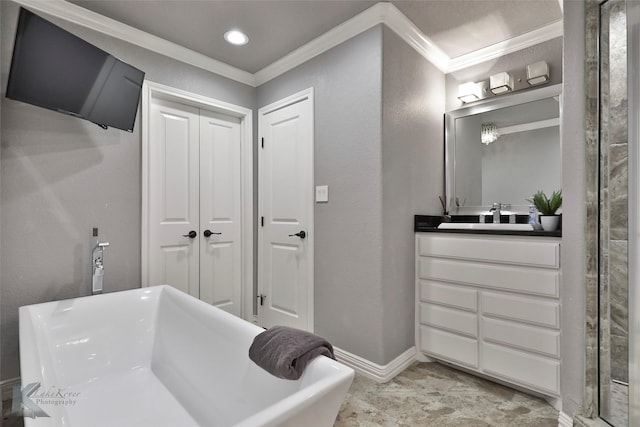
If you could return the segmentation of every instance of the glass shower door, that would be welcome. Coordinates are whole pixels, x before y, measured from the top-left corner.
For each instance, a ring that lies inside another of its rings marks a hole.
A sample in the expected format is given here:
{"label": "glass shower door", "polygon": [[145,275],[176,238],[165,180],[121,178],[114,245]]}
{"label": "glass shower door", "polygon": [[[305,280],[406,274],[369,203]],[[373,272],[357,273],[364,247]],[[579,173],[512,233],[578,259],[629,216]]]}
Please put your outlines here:
{"label": "glass shower door", "polygon": [[599,66],[599,233],[599,416],[616,427],[629,426],[628,413],[629,358],[628,275],[628,193],[629,188],[628,171],[628,148],[627,39],[626,0],[610,0],[600,3]]}

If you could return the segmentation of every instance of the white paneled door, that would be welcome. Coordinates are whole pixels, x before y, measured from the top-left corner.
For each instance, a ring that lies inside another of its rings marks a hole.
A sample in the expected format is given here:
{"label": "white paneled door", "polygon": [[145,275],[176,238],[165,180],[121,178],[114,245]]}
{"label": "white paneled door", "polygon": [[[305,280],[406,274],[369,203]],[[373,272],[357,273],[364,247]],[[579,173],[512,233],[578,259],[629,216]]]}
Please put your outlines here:
{"label": "white paneled door", "polygon": [[242,304],[241,163],[241,138],[240,119],[165,99],[154,99],[151,103],[148,156],[149,252],[148,285],[166,283],[240,317]]}
{"label": "white paneled door", "polygon": [[[150,183],[149,206],[149,219],[150,223],[149,244],[150,263],[149,284],[170,284],[181,290],[199,298],[199,246],[194,245],[199,227],[199,134],[200,128],[199,109],[165,100],[156,100],[151,107],[151,145],[149,153],[149,177]],[[192,231],[197,234],[192,238],[188,235]]]}
{"label": "white paneled door", "polygon": [[240,222],[241,196],[240,128],[238,119],[208,111],[201,111],[200,124],[200,299],[240,316],[241,298],[241,226]]}
{"label": "white paneled door", "polygon": [[262,108],[259,117],[261,147],[260,152],[260,175],[259,190],[261,225],[259,232],[259,319],[262,326],[284,325],[312,331],[313,327],[313,112],[312,91],[309,90]]}

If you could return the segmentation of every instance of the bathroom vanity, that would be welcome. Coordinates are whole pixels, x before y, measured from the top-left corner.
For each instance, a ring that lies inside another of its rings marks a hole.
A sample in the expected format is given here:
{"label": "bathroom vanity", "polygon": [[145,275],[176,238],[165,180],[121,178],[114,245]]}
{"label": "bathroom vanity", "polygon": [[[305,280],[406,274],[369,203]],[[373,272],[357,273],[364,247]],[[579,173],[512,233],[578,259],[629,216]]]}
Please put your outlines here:
{"label": "bathroom vanity", "polygon": [[551,233],[522,232],[514,231],[497,233],[484,231],[434,230],[416,233],[416,346],[419,353],[527,389],[553,397],[560,395],[560,294],[561,290],[560,253],[561,238]]}
{"label": "bathroom vanity", "polygon": [[[561,84],[475,102],[446,114],[445,197],[440,199],[445,217],[415,215],[416,305],[416,345],[419,356],[443,361],[514,386],[544,395],[554,400],[560,396],[560,359],[561,231],[540,231],[529,222],[529,199],[539,188],[549,192],[562,187],[559,123]],[[498,131],[491,140],[482,141],[486,126],[495,127]]]}

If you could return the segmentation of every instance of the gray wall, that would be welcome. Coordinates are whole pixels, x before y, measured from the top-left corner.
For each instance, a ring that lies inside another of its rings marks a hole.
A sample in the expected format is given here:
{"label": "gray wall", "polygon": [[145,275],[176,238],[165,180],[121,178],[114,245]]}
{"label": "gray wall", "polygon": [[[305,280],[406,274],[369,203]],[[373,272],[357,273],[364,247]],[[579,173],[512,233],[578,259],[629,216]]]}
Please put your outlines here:
{"label": "gray wall", "polygon": [[565,36],[563,101],[561,133],[563,146],[563,232],[561,256],[563,273],[561,300],[562,337],[561,344],[562,363],[561,378],[561,392],[563,403],[563,412],[573,416],[582,409],[585,377],[585,310],[586,304],[585,283],[586,261],[585,226],[586,179],[585,168],[585,69],[585,2],[564,0],[564,32]]}
{"label": "gray wall", "polygon": [[261,107],[309,87],[314,87],[315,114],[314,173],[315,185],[329,185],[329,203],[315,204],[315,257],[314,294],[315,332],[327,338],[336,346],[378,363],[384,363],[382,344],[382,292],[380,286],[380,262],[382,254],[382,198],[380,170],[381,159],[382,27],[377,26],[259,87],[257,91],[257,108]]}
{"label": "gray wall", "polygon": [[[4,98],[17,19],[18,5],[3,1],[1,7],[2,127],[1,176],[0,203],[2,207],[0,259],[2,263],[0,279],[2,296],[1,324],[2,328],[2,380],[18,376],[18,307],[27,304],[87,295],[90,282],[90,239],[92,227],[99,226],[101,239],[109,241],[111,245],[105,252],[105,292],[140,287],[141,145],[140,116],[136,122],[133,134],[113,129],[104,131],[91,123]],[[78,26],[44,16],[59,25],[144,71],[149,80],[254,109],[255,89]]]}
{"label": "gray wall", "polygon": [[382,253],[381,272],[383,323],[383,361],[387,363],[414,345],[415,267],[415,235],[413,231],[413,215],[418,214],[441,215],[441,208],[437,197],[444,194],[444,132],[443,117],[445,93],[444,74],[410,47],[392,31],[385,27],[383,35],[382,160]]}
{"label": "gray wall", "polygon": [[381,26],[377,26],[258,88],[258,108],[313,85],[315,92],[315,185],[329,185],[330,203],[315,205],[315,332],[328,338],[334,345],[378,364],[386,364],[414,345],[414,237],[412,223],[414,213],[439,214],[437,198],[443,191],[443,144],[444,76],[391,32]]}
{"label": "gray wall", "polygon": [[496,59],[453,72],[446,75],[446,112],[463,106],[462,102],[457,99],[458,91],[458,85],[467,82],[472,81],[476,82],[484,80],[488,80],[490,75],[504,71],[523,71],[527,65],[544,59],[549,64],[550,74],[550,85],[561,83],[563,66],[562,62],[563,42],[563,38],[559,37],[509,54]]}

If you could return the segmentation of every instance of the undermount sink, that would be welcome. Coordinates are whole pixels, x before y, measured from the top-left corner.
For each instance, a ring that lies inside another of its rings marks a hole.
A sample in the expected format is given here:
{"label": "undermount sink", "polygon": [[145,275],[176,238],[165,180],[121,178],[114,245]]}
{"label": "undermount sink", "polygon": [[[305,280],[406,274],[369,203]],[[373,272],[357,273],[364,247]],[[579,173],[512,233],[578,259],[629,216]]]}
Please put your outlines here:
{"label": "undermount sink", "polygon": [[438,227],[438,229],[449,229],[472,230],[493,230],[516,231],[533,231],[534,229],[532,225],[528,224],[517,224],[503,223],[499,224],[491,223],[452,223],[441,223]]}

